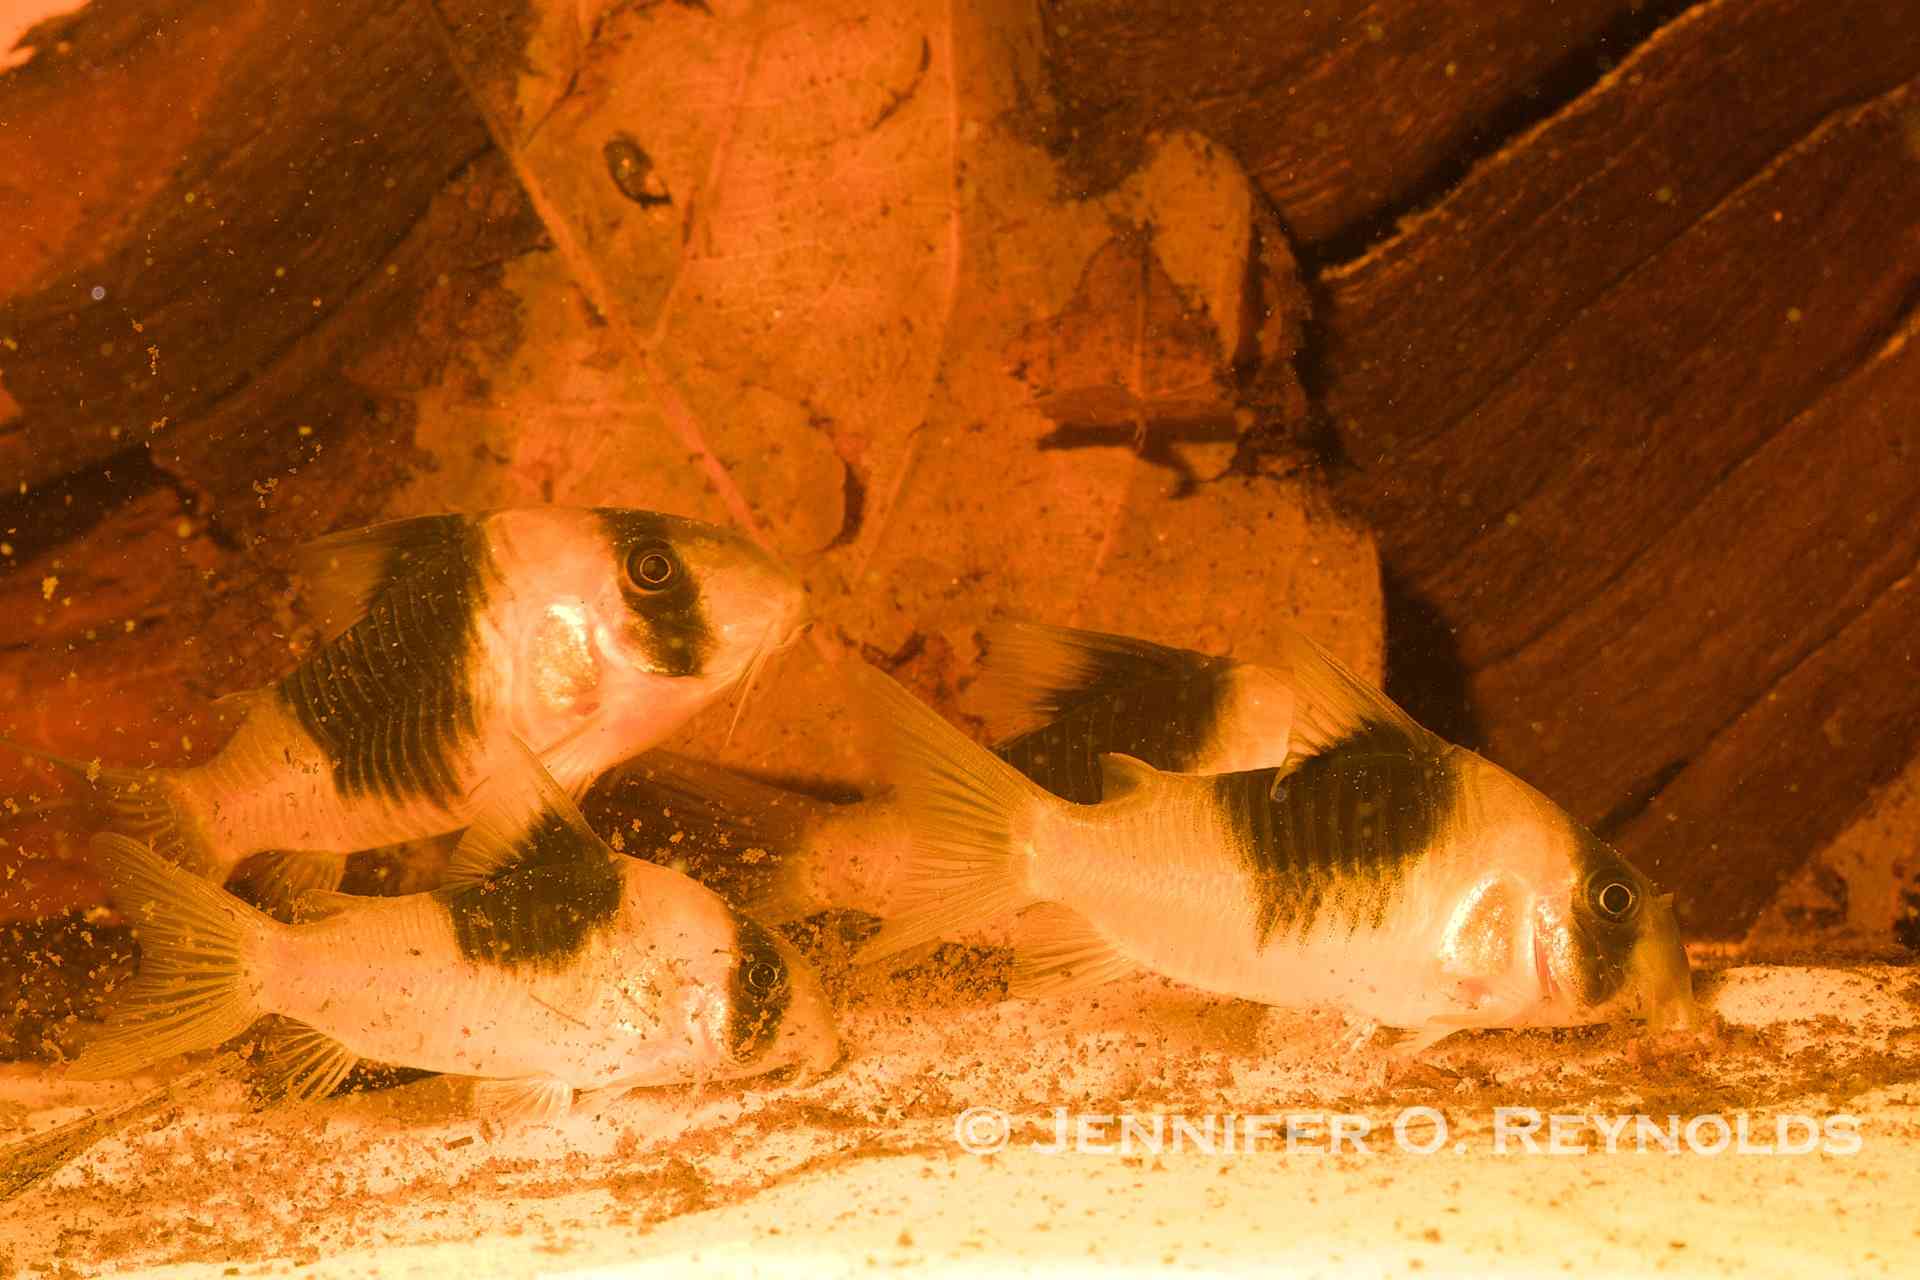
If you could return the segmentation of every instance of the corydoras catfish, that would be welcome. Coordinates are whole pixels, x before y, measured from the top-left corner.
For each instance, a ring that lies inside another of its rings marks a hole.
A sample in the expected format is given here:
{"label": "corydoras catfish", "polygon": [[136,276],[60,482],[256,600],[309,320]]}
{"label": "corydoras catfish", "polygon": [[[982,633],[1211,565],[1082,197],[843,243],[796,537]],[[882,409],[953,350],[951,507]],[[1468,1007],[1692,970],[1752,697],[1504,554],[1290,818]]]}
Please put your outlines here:
{"label": "corydoras catfish", "polygon": [[1162,772],[1128,755],[1103,755],[1100,802],[1078,805],[1052,794],[968,738],[876,671],[863,675],[891,735],[920,905],[889,921],[864,954],[875,960],[966,931],[978,921],[1029,908],[1017,927],[1013,991],[1024,996],[1068,992],[1145,970],[1212,992],[1286,1006],[1336,1005],[1388,1026],[1413,1029],[1410,1053],[1464,1028],[1579,1025],[1643,1015],[1654,1030],[1694,1025],[1690,975],[1671,905],[1640,872],[1534,789],[1478,755],[1440,740],[1304,636],[1288,635],[1286,660],[1296,700],[1284,765],[1211,775]]}
{"label": "corydoras catfish", "polygon": [[375,898],[314,891],[305,903],[322,918],[282,924],[123,835],[96,836],[94,851],[114,902],[132,925],[141,946],[141,967],[98,1038],[84,1048],[73,1069],[79,1079],[115,1076],[238,1036],[265,1014],[282,1015],[256,1058],[264,1095],[308,1098],[327,1094],[361,1060],[474,1078],[476,1105],[486,1112],[551,1120],[567,1113],[575,1091],[745,1078],[785,1067],[824,1073],[840,1055],[830,1009],[815,975],[791,945],[682,874],[613,852],[594,834],[564,791],[524,749],[477,794],[475,819],[455,853],[447,882],[434,892]]}
{"label": "corydoras catfish", "polygon": [[471,819],[470,793],[511,755],[512,738],[532,746],[563,788],[577,795],[604,769],[660,740],[744,678],[802,627],[805,597],[797,579],[743,537],[706,523],[637,509],[538,507],[399,520],[325,538],[305,549],[298,563],[327,638],[276,685],[237,696],[242,722],[216,757],[193,768],[93,770],[115,827],[202,874],[222,880],[251,853],[277,850],[264,881],[285,896],[338,885],[346,853],[457,830]]}

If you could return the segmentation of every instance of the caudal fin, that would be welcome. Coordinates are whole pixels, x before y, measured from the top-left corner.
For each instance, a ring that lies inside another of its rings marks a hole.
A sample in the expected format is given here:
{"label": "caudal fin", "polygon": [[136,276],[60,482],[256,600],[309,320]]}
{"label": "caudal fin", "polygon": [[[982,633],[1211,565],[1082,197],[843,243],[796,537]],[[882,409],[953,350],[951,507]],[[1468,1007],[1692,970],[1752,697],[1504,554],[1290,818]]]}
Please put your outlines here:
{"label": "caudal fin", "polygon": [[907,875],[908,892],[919,901],[884,926],[860,953],[863,962],[886,958],[939,939],[953,938],[1036,900],[1013,853],[1016,829],[1026,826],[1039,807],[1061,803],[933,712],[894,681],[870,667],[854,671],[854,686],[867,696],[881,721],[913,847]]}
{"label": "caudal fin", "polygon": [[140,843],[121,835],[101,834],[91,842],[96,863],[108,884],[113,902],[133,926],[141,948],[140,970],[114,1009],[103,1032],[82,1051],[73,1068],[77,1078],[94,1079],[123,1075],[176,1055],[216,1045],[247,1029],[262,1013],[254,961],[267,937],[281,926],[216,885],[173,864]]}
{"label": "caudal fin", "polygon": [[223,880],[230,867],[205,843],[182,800],[179,770],[164,768],[137,769],[113,767],[76,759],[0,738],[0,743],[27,757],[44,761],[78,776],[92,788],[94,801],[106,822],[121,834],[143,841],[165,859],[212,880]]}

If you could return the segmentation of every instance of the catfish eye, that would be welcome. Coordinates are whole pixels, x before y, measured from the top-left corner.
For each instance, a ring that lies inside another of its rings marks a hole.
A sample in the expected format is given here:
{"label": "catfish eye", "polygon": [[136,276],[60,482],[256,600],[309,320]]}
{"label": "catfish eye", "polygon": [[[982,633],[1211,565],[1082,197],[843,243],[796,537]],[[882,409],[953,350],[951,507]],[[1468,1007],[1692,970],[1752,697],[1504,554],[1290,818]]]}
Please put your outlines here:
{"label": "catfish eye", "polygon": [[763,996],[770,995],[784,985],[786,976],[782,965],[774,961],[762,959],[753,961],[747,966],[744,977],[747,987],[756,994]]}
{"label": "catfish eye", "polygon": [[629,553],[626,563],[627,575],[634,586],[644,591],[657,591],[665,589],[677,579],[680,569],[677,559],[669,549],[657,544],[637,546]]}
{"label": "catfish eye", "polygon": [[1631,917],[1638,907],[1640,896],[1635,886],[1626,880],[1617,877],[1603,876],[1596,877],[1589,887],[1589,898],[1596,911],[1606,919],[1617,922],[1625,921]]}

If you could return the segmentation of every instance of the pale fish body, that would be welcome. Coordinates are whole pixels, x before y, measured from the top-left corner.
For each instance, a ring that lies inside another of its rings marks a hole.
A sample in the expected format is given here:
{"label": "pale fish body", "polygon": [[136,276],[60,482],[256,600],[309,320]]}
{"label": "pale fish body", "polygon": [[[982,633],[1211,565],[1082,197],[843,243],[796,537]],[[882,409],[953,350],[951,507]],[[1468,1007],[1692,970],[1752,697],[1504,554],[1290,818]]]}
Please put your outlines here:
{"label": "pale fish body", "polygon": [[543,507],[403,520],[321,540],[302,562],[334,633],[275,687],[244,696],[245,719],[221,752],[207,764],[183,770],[109,771],[105,781],[121,830],[151,838],[162,852],[217,879],[259,850],[304,851],[318,856],[282,860],[277,872],[288,891],[333,887],[345,853],[459,829],[471,818],[470,793],[511,756],[515,739],[532,747],[566,790],[577,793],[605,768],[657,742],[743,679],[756,662],[790,641],[803,623],[804,601],[798,580],[739,535],[700,522],[636,510]]}
{"label": "pale fish body", "polygon": [[1024,910],[1015,939],[1015,993],[1064,992],[1146,969],[1215,992],[1281,1005],[1337,1005],[1388,1025],[1418,1029],[1420,1045],[1465,1027],[1576,1025],[1640,1014],[1658,1026],[1692,1024],[1691,983],[1670,905],[1638,871],[1532,789],[1491,763],[1434,737],[1304,637],[1294,637],[1289,669],[1298,699],[1286,765],[1211,776],[1164,773],[1125,756],[1105,756],[1101,803],[1076,806],[1040,788],[876,674],[868,676],[901,759],[900,801],[912,829],[918,906],[890,921],[868,948],[878,958],[965,933],[981,920]]}
{"label": "pale fish body", "polygon": [[315,894],[313,904],[332,913],[310,923],[281,924],[123,837],[101,836],[95,846],[114,896],[142,940],[142,971],[106,1030],[76,1064],[82,1077],[117,1075],[174,1054],[219,1043],[270,1012],[292,1021],[269,1038],[262,1059],[269,1093],[311,1097],[328,1092],[360,1059],[476,1078],[483,1107],[550,1118],[565,1112],[574,1091],[747,1077],[790,1066],[824,1072],[839,1056],[827,1001],[809,967],[791,946],[683,875],[614,853],[591,832],[565,793],[525,754],[482,789],[474,825],[457,850],[447,885],[433,892],[381,899]]}
{"label": "pale fish body", "polygon": [[[262,1007],[312,1026],[360,1059],[485,1079],[550,1079],[578,1089],[730,1078],[743,1066],[783,1066],[749,1051],[761,1047],[749,1031],[778,1009],[739,972],[755,963],[804,970],[785,942],[664,868],[608,852],[605,872],[527,868],[474,888],[370,900],[321,921],[272,932],[252,968]],[[525,899],[545,892],[562,923],[527,923]]]}

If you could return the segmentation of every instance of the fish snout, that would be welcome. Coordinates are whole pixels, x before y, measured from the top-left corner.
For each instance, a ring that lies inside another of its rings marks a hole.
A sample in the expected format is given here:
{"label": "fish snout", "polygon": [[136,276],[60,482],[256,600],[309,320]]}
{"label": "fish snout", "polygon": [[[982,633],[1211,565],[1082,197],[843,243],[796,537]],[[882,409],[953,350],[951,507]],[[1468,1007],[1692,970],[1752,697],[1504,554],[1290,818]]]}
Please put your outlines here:
{"label": "fish snout", "polygon": [[762,556],[759,569],[758,598],[766,604],[767,614],[763,632],[763,646],[769,651],[783,650],[796,641],[814,621],[812,601],[806,584],[797,572],[769,556]]}
{"label": "fish snout", "polygon": [[789,1007],[769,1057],[769,1066],[794,1067],[794,1083],[807,1083],[830,1074],[844,1058],[845,1051],[827,995],[812,967],[782,939],[792,985]]}
{"label": "fish snout", "polygon": [[736,676],[746,671],[753,663],[791,644],[811,622],[811,605],[803,583],[794,571],[755,548],[708,575],[702,589],[705,609],[718,646],[709,670]]}
{"label": "fish snout", "polygon": [[790,1083],[796,1087],[808,1085],[832,1075],[848,1055],[844,1044],[830,1028],[826,1035],[812,1038],[806,1055],[791,1067]]}

